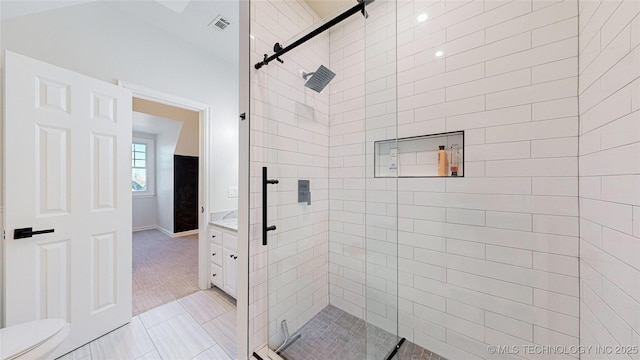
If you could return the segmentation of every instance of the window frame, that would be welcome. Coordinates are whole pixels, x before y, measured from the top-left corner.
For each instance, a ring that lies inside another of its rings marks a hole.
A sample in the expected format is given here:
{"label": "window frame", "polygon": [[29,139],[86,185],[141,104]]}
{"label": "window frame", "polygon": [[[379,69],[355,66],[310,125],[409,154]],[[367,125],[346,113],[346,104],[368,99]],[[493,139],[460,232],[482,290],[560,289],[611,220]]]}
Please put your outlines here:
{"label": "window frame", "polygon": [[[132,144],[143,144],[146,146],[145,151],[145,168],[147,171],[146,175],[147,187],[146,191],[135,191],[131,187],[132,197],[151,197],[156,195],[155,190],[155,176],[156,178],[155,169],[155,142],[153,139],[134,136],[132,138]],[[133,159],[133,146],[129,156]],[[133,176],[133,165],[132,163],[130,176]],[[133,160],[129,161],[131,165]]]}

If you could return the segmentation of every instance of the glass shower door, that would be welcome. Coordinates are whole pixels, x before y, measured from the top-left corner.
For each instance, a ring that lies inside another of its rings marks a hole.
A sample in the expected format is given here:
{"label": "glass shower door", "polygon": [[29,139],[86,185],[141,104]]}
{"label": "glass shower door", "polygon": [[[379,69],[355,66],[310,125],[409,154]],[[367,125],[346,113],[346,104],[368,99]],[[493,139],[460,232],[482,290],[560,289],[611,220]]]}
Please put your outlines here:
{"label": "glass shower door", "polygon": [[396,347],[400,340],[398,329],[398,202],[397,180],[400,168],[408,159],[398,151],[397,140],[398,113],[397,109],[396,50],[396,0],[377,0],[366,8],[370,18],[366,21],[364,90],[365,96],[364,142],[365,146],[365,237],[365,316],[367,327],[367,359],[397,359]]}
{"label": "glass shower door", "polygon": [[[395,1],[378,0],[362,13],[369,18],[356,14],[282,56],[283,62],[273,61],[252,74],[251,162],[252,224],[250,307],[250,346],[254,349],[268,347],[271,359],[388,359],[398,342],[397,209],[396,173],[392,168],[388,153],[383,156],[388,171],[381,175],[374,171],[377,156],[374,144],[378,140],[396,141],[395,30],[390,32],[390,16],[395,22]],[[263,53],[273,54],[271,46],[285,37],[292,39],[281,43],[286,46],[323,24],[319,19],[307,16],[292,2],[254,2],[252,26],[261,31],[274,19],[295,18],[297,23],[268,32],[254,33],[254,60],[261,62]],[[334,73],[328,85],[313,81]]]}
{"label": "glass shower door", "polygon": [[[262,109],[261,119],[263,127],[256,136],[256,143],[263,159],[259,165],[266,174],[266,182],[262,182],[265,205],[260,226],[265,238],[266,283],[263,290],[266,294],[267,345],[272,351],[270,357],[277,359],[276,353],[287,359],[302,358],[308,351],[309,340],[317,341],[309,325],[329,304],[329,268],[328,261],[329,239],[329,88],[323,89],[327,81],[319,81],[322,76],[330,76],[329,49],[329,32],[322,34],[287,53],[282,63],[274,61],[260,71],[256,108]],[[286,3],[274,2],[271,9],[282,14],[291,10]],[[300,27],[298,37],[308,32],[308,26]],[[295,40],[289,40],[284,44],[290,44]]]}

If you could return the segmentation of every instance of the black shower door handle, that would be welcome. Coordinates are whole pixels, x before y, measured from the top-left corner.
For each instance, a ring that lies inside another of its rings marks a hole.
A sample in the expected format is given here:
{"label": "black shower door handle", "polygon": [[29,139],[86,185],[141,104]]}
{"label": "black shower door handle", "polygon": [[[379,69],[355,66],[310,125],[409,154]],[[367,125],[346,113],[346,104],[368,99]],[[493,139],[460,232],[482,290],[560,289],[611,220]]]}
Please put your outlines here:
{"label": "black shower door handle", "polygon": [[267,179],[267,167],[263,167],[262,170],[262,223],[263,227],[262,238],[262,244],[266,246],[267,244],[267,232],[270,231],[276,230],[276,225],[267,226],[267,184],[278,184],[278,180],[271,179],[271,180]]}

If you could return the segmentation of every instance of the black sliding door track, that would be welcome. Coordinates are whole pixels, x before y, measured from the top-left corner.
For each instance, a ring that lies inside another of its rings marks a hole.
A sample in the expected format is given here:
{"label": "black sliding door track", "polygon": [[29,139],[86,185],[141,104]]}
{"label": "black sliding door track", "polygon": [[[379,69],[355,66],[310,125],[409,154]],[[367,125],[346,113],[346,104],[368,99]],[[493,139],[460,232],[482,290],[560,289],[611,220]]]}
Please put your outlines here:
{"label": "black sliding door track", "polygon": [[259,69],[263,66],[276,59],[288,52],[325,31],[330,28],[348,18],[355,13],[360,12],[366,17],[365,6],[375,0],[363,0],[356,5],[304,36],[287,46],[281,49],[279,43],[274,46],[275,53],[270,56],[264,55],[265,57],[263,61],[259,62],[254,65],[255,69]]}

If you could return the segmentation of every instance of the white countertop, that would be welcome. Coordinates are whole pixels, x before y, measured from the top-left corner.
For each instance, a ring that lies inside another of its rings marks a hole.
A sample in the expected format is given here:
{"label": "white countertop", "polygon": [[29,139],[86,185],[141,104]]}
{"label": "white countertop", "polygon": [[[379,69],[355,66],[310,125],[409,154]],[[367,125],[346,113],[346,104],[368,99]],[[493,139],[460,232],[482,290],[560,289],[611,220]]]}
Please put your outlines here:
{"label": "white countertop", "polygon": [[209,224],[225,228],[230,230],[237,231],[238,229],[238,219],[236,218],[232,218],[228,219],[224,219],[212,221]]}

